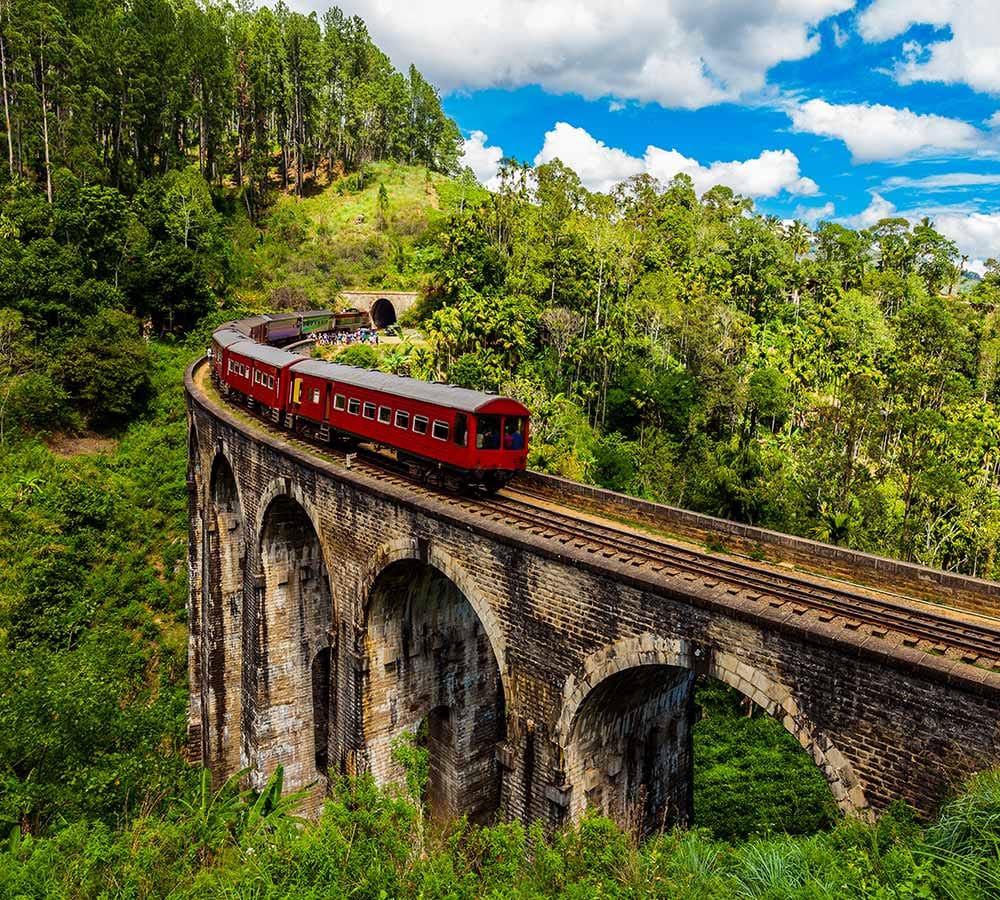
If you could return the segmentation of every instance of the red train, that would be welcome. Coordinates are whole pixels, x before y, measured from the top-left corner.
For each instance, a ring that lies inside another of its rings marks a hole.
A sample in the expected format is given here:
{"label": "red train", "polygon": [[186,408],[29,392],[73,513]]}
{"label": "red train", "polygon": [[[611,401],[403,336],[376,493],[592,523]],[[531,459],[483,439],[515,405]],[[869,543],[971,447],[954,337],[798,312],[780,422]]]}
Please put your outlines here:
{"label": "red train", "polygon": [[257,321],[245,320],[227,324],[214,332],[209,353],[213,379],[224,396],[239,399],[286,428],[307,433],[325,441],[342,438],[394,449],[399,459],[453,487],[477,485],[494,492],[527,466],[529,410],[517,401],[497,395],[308,358],[248,339]]}

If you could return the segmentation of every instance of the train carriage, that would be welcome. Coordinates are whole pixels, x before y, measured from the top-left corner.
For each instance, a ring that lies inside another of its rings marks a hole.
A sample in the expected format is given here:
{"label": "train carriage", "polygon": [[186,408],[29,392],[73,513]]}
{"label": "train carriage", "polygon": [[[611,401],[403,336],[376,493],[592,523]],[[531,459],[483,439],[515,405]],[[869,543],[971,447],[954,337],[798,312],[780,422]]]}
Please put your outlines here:
{"label": "train carriage", "polygon": [[285,407],[284,399],[288,393],[289,378],[288,371],[301,357],[280,349],[246,340],[228,347],[227,376],[231,387],[266,409],[274,421],[280,421],[281,414]]}
{"label": "train carriage", "polygon": [[512,399],[449,385],[430,383],[365,369],[309,360],[293,364],[289,412],[318,428],[325,426],[358,439],[396,449],[400,457],[431,462],[495,490],[527,465],[528,409]]}
{"label": "train carriage", "polygon": [[264,342],[273,345],[282,345],[297,340],[301,335],[301,317],[299,313],[290,312],[265,315],[267,320],[266,331],[267,338]]}
{"label": "train carriage", "polygon": [[305,312],[300,315],[300,333],[302,337],[306,337],[310,335],[328,332],[333,329],[334,312],[327,310],[316,310],[314,311]]}
{"label": "train carriage", "polygon": [[260,316],[228,323],[214,333],[210,350],[212,373],[224,395],[244,398],[248,407],[257,407],[276,422],[326,440],[338,434],[353,440],[394,449],[400,459],[412,470],[452,486],[478,484],[494,491],[527,466],[529,411],[516,400],[491,394],[302,357],[270,345],[285,342],[306,328],[320,329],[331,314],[325,311],[292,314],[296,333],[290,336],[288,316]]}
{"label": "train carriage", "polygon": [[209,353],[212,378],[218,384],[226,384],[225,374],[228,358],[228,348],[247,339],[245,335],[231,325],[220,328],[213,333]]}
{"label": "train carriage", "polygon": [[355,308],[351,308],[335,313],[333,317],[333,329],[336,331],[355,331],[359,329],[367,329],[371,327],[371,320],[369,312]]}

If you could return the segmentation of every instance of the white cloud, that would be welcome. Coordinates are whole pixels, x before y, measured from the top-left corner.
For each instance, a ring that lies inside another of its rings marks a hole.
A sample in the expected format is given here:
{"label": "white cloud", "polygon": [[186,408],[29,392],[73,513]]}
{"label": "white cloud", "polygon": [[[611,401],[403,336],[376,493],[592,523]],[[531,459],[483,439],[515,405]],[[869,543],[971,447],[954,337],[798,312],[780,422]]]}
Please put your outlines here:
{"label": "white cloud", "polygon": [[1000,258],[1000,213],[964,212],[959,211],[952,213],[942,212],[933,217],[936,229],[956,242],[962,254],[967,255],[974,260],[984,260],[988,258]]}
{"label": "white cloud", "polygon": [[843,29],[835,22],[832,27],[833,37],[835,45],[839,48],[842,48],[847,42],[849,38],[849,33]]}
{"label": "white cloud", "polygon": [[867,42],[882,42],[906,33],[913,25],[920,24],[950,28],[951,35],[924,45],[913,40],[906,43],[902,60],[897,61],[893,74],[900,83],[907,84],[917,81],[932,81],[948,83],[964,83],[980,91],[1000,94],[1000,20],[996,0],[876,0],[858,18],[858,31]]}
{"label": "white cloud", "polygon": [[992,129],[1000,129],[1000,111],[997,111],[990,116],[985,122],[986,126]]}
{"label": "white cloud", "polygon": [[932,191],[945,190],[987,185],[1000,185],[1000,173],[992,174],[987,174],[954,172],[917,178],[905,176],[900,176],[889,178],[881,185],[880,190],[889,191],[900,189],[916,189]]}
{"label": "white cloud", "polygon": [[804,221],[813,228],[820,221],[831,220],[835,212],[835,206],[833,202],[828,202],[819,207],[810,207],[803,205],[796,206],[794,214],[794,219]]}
{"label": "white cloud", "polygon": [[462,153],[459,160],[460,166],[472,168],[478,181],[488,188],[495,189],[497,185],[496,178],[500,162],[503,157],[503,149],[498,146],[485,146],[489,136],[479,130],[474,130],[469,138],[464,141]]}
{"label": "white cloud", "polygon": [[907,219],[912,225],[927,216],[931,219],[936,230],[956,243],[961,254],[968,256],[971,261],[966,267],[981,273],[984,269],[983,260],[991,257],[1000,259],[1000,213],[985,213],[961,207],[924,208],[917,210],[900,211],[890,202],[874,191],[869,206],[859,214],[841,220],[844,224],[857,228],[870,227],[883,218],[898,217]]}
{"label": "white cloud", "polygon": [[897,212],[895,205],[876,192],[872,192],[869,206],[861,212],[853,216],[846,217],[842,220],[845,224],[858,229],[871,227],[882,219],[895,216]]}
{"label": "white cloud", "polygon": [[648,173],[665,184],[678,173],[685,173],[692,178],[696,190],[701,193],[717,184],[727,185],[739,193],[754,197],[772,197],[784,191],[797,195],[812,195],[818,192],[816,182],[800,174],[798,157],[789,150],[765,150],[756,158],[742,161],[714,162],[706,166],[674,149],[666,150],[652,145],[648,145],[642,158],[636,157],[596,139],[585,130],[559,121],[545,136],[543,147],[535,158],[535,165],[558,158],[576,172],[589,190],[607,192],[616,184],[635,174]]}
{"label": "white cloud", "polygon": [[[345,13],[363,16],[376,43],[402,68],[412,61],[443,91],[538,84],[551,93],[578,93],[589,99],[611,97],[692,109],[733,99],[763,89],[769,69],[783,61],[803,59],[820,50],[816,26],[827,17],[853,8],[855,0],[786,0],[770,3],[751,3],[744,0],[440,0],[340,0]],[[326,9],[327,0],[291,0],[294,7],[304,10]]]}
{"label": "white cloud", "polygon": [[785,110],[792,122],[793,130],[844,140],[855,160],[860,162],[903,158],[939,151],[976,151],[984,147],[988,139],[985,134],[966,122],[932,114],[917,114],[906,108],[900,109],[886,105],[865,103],[836,105],[820,99],[813,99],[802,103],[786,105]]}
{"label": "white cloud", "polygon": [[611,100],[608,108],[611,113],[622,111],[626,108],[627,104],[625,102],[617,100]]}

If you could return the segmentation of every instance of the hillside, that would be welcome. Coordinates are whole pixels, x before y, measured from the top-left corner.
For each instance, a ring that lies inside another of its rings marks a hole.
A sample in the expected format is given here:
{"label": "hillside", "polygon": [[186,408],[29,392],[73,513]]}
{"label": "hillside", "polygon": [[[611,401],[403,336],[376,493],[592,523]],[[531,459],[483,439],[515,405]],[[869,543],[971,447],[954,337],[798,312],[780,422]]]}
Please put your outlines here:
{"label": "hillside", "polygon": [[261,232],[248,228],[238,234],[237,241],[252,263],[252,273],[243,288],[247,300],[271,307],[325,307],[334,305],[341,288],[377,286],[392,289],[411,289],[420,285],[425,278],[430,256],[436,253],[435,236],[451,214],[459,212],[464,205],[482,199],[487,193],[472,180],[448,177],[425,168],[381,161],[366,165],[364,171],[320,180],[301,200],[290,193],[280,196],[262,222]]}

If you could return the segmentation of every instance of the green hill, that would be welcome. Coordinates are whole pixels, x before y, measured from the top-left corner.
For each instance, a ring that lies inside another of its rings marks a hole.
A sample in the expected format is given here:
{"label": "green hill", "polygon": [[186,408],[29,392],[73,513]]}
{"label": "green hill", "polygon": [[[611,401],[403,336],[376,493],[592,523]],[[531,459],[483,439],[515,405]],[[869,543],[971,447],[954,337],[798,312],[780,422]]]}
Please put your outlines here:
{"label": "green hill", "polygon": [[452,179],[425,168],[382,162],[366,165],[363,174],[353,173],[336,178],[300,199],[288,194],[279,198],[262,223],[262,230],[248,228],[236,238],[239,247],[249,256],[251,274],[244,282],[245,299],[271,307],[331,306],[342,288],[376,286],[388,289],[410,289],[419,286],[428,255],[434,253],[436,229],[465,203],[485,197],[485,190],[468,179]]}

